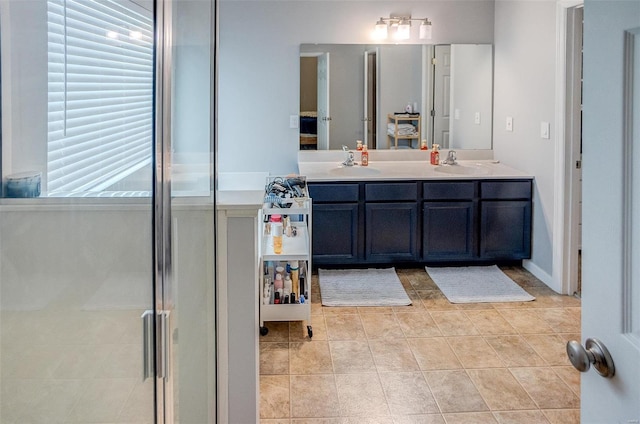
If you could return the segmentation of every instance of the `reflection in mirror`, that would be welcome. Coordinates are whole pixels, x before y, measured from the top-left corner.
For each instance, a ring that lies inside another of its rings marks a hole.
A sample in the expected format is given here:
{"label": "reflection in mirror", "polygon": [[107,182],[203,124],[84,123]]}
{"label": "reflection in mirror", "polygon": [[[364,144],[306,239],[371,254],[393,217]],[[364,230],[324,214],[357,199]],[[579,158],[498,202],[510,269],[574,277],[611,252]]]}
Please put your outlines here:
{"label": "reflection in mirror", "polygon": [[363,140],[369,148],[388,149],[419,149],[421,140],[426,140],[429,146],[436,142],[443,148],[468,149],[491,149],[492,113],[492,45],[386,45],[306,44],[300,46],[300,149],[340,149],[343,144],[355,149],[357,140]]}

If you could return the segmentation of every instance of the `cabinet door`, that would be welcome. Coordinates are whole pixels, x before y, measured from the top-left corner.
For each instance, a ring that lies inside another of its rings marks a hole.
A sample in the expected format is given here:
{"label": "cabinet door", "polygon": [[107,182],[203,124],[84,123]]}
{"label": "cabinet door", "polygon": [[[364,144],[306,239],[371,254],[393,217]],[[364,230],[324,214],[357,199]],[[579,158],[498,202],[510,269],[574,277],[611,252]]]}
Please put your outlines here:
{"label": "cabinet door", "polygon": [[347,203],[333,204],[327,203],[325,204],[314,204],[313,209],[312,252],[314,265],[329,264],[339,264],[354,263],[358,261],[358,240],[359,236],[358,221],[358,203]]}
{"label": "cabinet door", "polygon": [[367,262],[414,261],[418,259],[418,227],[417,223],[418,207],[416,203],[366,203],[366,210],[365,253]]}
{"label": "cabinet door", "polygon": [[496,258],[517,260],[530,258],[531,244],[531,201],[516,201],[481,201],[480,242],[480,256],[484,259]]}
{"label": "cabinet door", "polygon": [[475,258],[477,250],[474,223],[474,201],[463,201],[461,202],[423,202],[423,240],[422,244],[423,250],[423,260],[427,261],[434,260],[461,260]]}

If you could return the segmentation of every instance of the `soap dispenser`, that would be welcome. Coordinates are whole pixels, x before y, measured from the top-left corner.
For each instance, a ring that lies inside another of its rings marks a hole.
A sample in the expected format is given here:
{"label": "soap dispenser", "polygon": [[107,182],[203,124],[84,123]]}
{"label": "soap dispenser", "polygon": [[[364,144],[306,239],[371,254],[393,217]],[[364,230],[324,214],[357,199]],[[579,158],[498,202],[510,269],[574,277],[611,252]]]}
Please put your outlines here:
{"label": "soap dispenser", "polygon": [[432,150],[430,154],[430,163],[433,165],[438,165],[440,161],[439,158],[439,153],[438,148],[439,150],[439,145],[434,143],[432,146]]}
{"label": "soap dispenser", "polygon": [[368,166],[369,160],[369,154],[368,149],[366,143],[364,146],[363,144],[363,149],[361,155],[361,166]]}

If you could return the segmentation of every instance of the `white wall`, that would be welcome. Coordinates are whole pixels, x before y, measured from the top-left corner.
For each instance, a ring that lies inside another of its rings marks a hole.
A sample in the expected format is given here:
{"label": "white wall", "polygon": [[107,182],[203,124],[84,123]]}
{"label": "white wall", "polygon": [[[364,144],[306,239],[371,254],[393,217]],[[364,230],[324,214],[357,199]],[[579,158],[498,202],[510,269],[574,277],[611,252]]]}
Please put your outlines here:
{"label": "white wall", "polygon": [[[551,281],[552,268],[552,242],[554,199],[554,159],[555,143],[563,141],[554,139],[555,116],[556,16],[556,2],[551,0],[531,1],[517,1],[497,0],[495,4],[494,133],[494,157],[504,163],[535,175],[533,219],[533,246],[532,259],[524,264],[555,290],[560,291],[561,287],[555,287]],[[540,124],[543,120],[551,124],[551,139],[541,139],[540,134]],[[505,121],[507,116],[513,117],[513,132],[505,132]]]}
{"label": "white wall", "polygon": [[[222,0],[220,4],[219,68],[218,163],[220,172],[247,171],[267,171],[273,174],[297,172],[298,130],[289,128],[289,116],[299,114],[299,45],[305,43],[372,43],[371,33],[377,20],[392,13],[410,13],[415,17],[429,17],[433,22],[433,38],[430,43],[493,43],[494,5],[492,0],[401,2],[381,1],[236,1]],[[413,36],[417,43],[417,28],[413,27]]]}

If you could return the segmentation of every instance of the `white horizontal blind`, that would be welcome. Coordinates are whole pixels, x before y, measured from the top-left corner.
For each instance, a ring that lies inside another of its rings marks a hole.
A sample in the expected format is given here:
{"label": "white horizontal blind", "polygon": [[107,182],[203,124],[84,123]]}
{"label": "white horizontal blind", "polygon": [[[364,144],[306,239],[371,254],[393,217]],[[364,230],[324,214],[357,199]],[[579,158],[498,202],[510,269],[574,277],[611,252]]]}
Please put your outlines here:
{"label": "white horizontal blind", "polygon": [[152,13],[127,0],[48,0],[48,155],[47,190],[50,196],[57,192],[98,191],[128,175],[150,161],[152,150],[153,108],[153,30]]}

